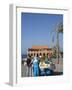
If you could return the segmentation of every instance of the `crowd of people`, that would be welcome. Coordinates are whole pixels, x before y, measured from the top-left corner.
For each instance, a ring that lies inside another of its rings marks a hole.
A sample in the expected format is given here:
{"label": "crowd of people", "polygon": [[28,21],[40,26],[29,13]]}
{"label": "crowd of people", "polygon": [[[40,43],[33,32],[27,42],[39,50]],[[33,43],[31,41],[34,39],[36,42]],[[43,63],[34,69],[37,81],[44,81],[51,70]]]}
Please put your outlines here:
{"label": "crowd of people", "polygon": [[40,76],[40,67],[46,63],[47,64],[52,63],[51,57],[49,55],[47,56],[44,55],[44,56],[39,55],[41,56],[36,55],[38,56],[34,55],[36,56],[32,57],[29,55],[28,55],[26,63],[27,67],[27,72],[26,70],[28,78],[30,76]]}

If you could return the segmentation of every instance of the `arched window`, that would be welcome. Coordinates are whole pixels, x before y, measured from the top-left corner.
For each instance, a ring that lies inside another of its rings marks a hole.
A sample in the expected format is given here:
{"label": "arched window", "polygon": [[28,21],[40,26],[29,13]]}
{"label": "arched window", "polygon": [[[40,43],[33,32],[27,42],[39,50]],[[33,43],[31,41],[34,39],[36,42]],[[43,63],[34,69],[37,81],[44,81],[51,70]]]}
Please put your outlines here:
{"label": "arched window", "polygon": [[35,52],[34,55],[35,57]]}
{"label": "arched window", "polygon": [[33,56],[32,52],[31,55],[32,56]]}
{"label": "arched window", "polygon": [[48,57],[48,52],[47,55]]}
{"label": "arched window", "polygon": [[37,52],[37,58],[39,56]]}
{"label": "arched window", "polygon": [[42,53],[39,54],[42,55]]}
{"label": "arched window", "polygon": [[43,53],[43,56],[45,56],[45,53]]}
{"label": "arched window", "polygon": [[28,55],[29,56],[30,56],[29,52]]}

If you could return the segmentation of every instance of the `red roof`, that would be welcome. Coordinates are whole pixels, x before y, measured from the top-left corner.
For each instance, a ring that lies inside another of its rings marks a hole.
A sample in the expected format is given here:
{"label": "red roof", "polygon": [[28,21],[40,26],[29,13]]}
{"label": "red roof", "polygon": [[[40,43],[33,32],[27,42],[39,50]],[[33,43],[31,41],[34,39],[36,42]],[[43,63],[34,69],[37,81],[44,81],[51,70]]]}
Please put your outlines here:
{"label": "red roof", "polygon": [[48,46],[32,46],[32,49],[44,49],[42,48],[47,49],[48,49]]}

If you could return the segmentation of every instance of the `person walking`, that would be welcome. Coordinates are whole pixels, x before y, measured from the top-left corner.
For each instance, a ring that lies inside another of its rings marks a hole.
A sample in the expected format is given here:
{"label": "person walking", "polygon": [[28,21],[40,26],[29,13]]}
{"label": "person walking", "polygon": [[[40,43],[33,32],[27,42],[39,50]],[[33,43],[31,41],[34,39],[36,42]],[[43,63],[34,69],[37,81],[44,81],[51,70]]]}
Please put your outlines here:
{"label": "person walking", "polygon": [[27,61],[27,75],[28,77],[31,76],[31,56],[28,56]]}
{"label": "person walking", "polygon": [[35,55],[33,62],[33,72],[34,76],[39,76],[39,65],[38,67],[39,63],[38,65],[38,60],[36,56]]}

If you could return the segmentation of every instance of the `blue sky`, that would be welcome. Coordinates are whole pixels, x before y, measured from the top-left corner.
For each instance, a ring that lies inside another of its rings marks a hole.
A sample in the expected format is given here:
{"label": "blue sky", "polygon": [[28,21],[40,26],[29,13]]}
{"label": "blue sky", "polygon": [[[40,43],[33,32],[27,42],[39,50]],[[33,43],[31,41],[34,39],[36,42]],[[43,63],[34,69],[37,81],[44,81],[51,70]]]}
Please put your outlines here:
{"label": "blue sky", "polygon": [[[63,22],[63,15],[57,14],[45,14],[31,13],[22,13],[21,16],[21,53],[24,54],[25,54],[27,49],[32,47],[34,45],[48,45],[46,46],[51,47],[50,39],[51,35],[50,33],[54,30],[56,25],[60,22]],[[59,36],[60,38],[59,43],[61,48],[63,48],[63,36],[61,33]],[[54,33],[54,38],[56,35],[56,33]]]}

